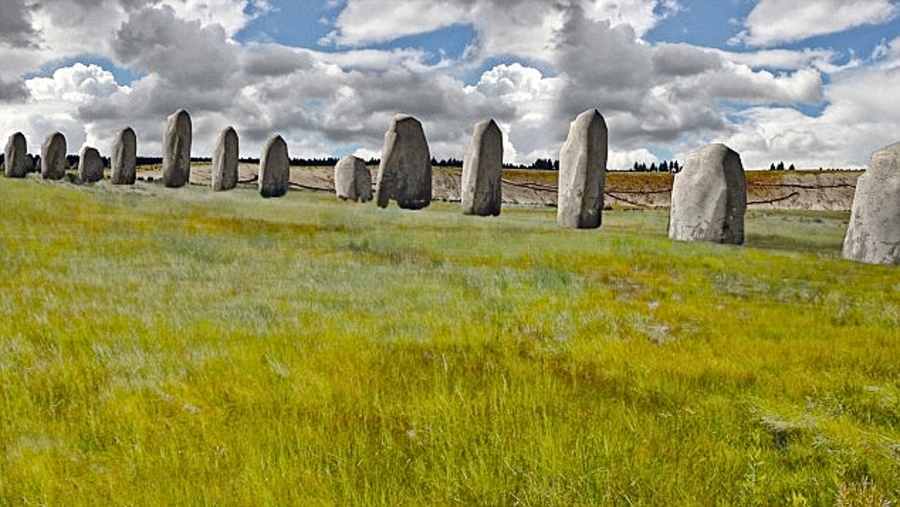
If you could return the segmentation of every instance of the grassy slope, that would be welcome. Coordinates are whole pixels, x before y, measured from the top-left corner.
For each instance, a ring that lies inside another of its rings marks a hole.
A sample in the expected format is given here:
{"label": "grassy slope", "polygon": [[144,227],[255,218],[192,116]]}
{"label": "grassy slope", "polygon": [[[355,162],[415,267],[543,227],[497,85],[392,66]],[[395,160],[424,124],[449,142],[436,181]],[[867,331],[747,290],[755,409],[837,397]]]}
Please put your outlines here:
{"label": "grassy slope", "polygon": [[293,192],[281,200],[262,200],[251,189],[215,194],[202,187],[168,190],[152,185],[121,191],[0,178],[0,504],[349,504],[626,504],[834,504],[836,500],[900,501],[900,338],[900,270],[838,260],[846,214],[751,213],[746,247],[670,243],[665,237],[665,212],[607,212],[601,231],[559,231],[550,209],[507,208],[499,219],[463,217],[454,205],[438,204],[418,213],[339,203],[329,195]]}

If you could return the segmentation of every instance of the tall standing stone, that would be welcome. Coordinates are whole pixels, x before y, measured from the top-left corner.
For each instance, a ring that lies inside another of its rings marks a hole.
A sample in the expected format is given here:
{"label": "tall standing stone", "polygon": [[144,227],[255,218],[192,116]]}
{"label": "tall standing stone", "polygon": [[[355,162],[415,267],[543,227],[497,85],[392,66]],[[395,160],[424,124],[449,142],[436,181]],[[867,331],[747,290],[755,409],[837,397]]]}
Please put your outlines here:
{"label": "tall standing stone", "polygon": [[843,246],[843,258],[850,260],[872,264],[900,265],[900,141],[877,151],[872,155],[869,166],[865,173],[858,178],[850,219]]}
{"label": "tall standing stone", "polygon": [[190,175],[190,162],[192,138],[192,127],[190,115],[184,110],[180,109],[168,117],[164,137],[163,166],[163,182],[166,187],[173,188],[179,188],[188,183]]}
{"label": "tall standing stone", "polygon": [[28,161],[27,144],[26,139],[21,132],[16,132],[9,137],[4,154],[5,176],[11,178],[24,178],[28,171],[27,163]]}
{"label": "tall standing stone", "polygon": [[703,241],[728,244],[744,244],[744,217],[747,205],[747,191],[746,178],[739,154],[722,144],[712,144],[688,154],[681,170],[675,177],[672,192],[669,226],[669,239],[684,241]]}
{"label": "tall standing stone", "polygon": [[372,181],[371,174],[366,166],[364,161],[358,157],[349,155],[342,158],[335,166],[334,175],[335,187],[335,191],[338,197],[344,200],[349,200],[366,202],[372,200]]}
{"label": "tall standing stone", "polygon": [[66,139],[63,134],[56,132],[47,136],[42,146],[41,157],[41,174],[43,179],[54,180],[58,180],[64,177],[68,167]]}
{"label": "tall standing stone", "polygon": [[136,179],[136,158],[137,142],[135,133],[132,128],[128,127],[118,133],[112,148],[111,159],[111,183],[117,185],[131,185],[135,183]]}
{"label": "tall standing stone", "polygon": [[260,194],[266,198],[283,196],[287,193],[290,175],[290,160],[286,143],[280,135],[268,140],[264,148],[260,161],[258,181]]}
{"label": "tall standing stone", "polygon": [[595,109],[590,109],[578,115],[570,125],[568,136],[560,152],[557,223],[560,227],[571,228],[598,228],[602,222],[603,197],[608,151],[608,130],[603,116]]}
{"label": "tall standing stone", "polygon": [[491,215],[498,216],[501,211],[502,190],[501,185],[503,149],[502,133],[493,119],[480,122],[475,125],[472,139],[463,161],[461,206],[463,214],[485,216]]}
{"label": "tall standing stone", "polygon": [[91,147],[84,147],[80,153],[79,162],[79,176],[81,181],[87,183],[91,183],[99,181],[103,178],[103,162],[98,150]]}
{"label": "tall standing stone", "polygon": [[212,159],[212,173],[211,186],[214,191],[225,191],[235,188],[238,178],[239,150],[239,138],[233,127],[227,127],[219,135]]}
{"label": "tall standing stone", "polygon": [[400,208],[413,210],[425,208],[430,204],[432,189],[432,177],[431,158],[426,138],[421,123],[412,116],[400,114],[392,118],[389,129],[385,134],[381,161],[378,172],[375,196],[377,205],[385,209],[391,199],[395,200]]}

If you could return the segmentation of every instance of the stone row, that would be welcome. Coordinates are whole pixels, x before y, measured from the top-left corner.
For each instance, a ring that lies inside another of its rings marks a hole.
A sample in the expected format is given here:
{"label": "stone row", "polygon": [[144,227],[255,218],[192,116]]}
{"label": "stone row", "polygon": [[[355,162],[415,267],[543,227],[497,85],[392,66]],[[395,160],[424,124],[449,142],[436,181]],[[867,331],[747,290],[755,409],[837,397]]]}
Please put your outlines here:
{"label": "stone row", "polygon": [[[678,241],[702,241],[739,245],[744,243],[744,218],[747,206],[747,181],[739,154],[723,144],[712,144],[688,154],[681,170],[674,178],[668,228],[668,238]],[[874,264],[900,264],[900,141],[874,153],[867,171],[859,178],[843,249],[845,259]],[[574,118],[559,155],[557,223],[562,228],[591,229],[601,226],[608,147],[608,128],[601,113],[591,108]],[[401,209],[418,210],[430,206],[432,190],[432,172],[430,150],[421,122],[408,114],[394,115],[385,134],[373,197],[378,207],[385,208],[392,199]],[[499,216],[501,207],[502,133],[493,119],[477,123],[464,159],[461,183],[461,208],[464,215]],[[190,180],[191,118],[185,110],[179,110],[168,117],[164,137],[163,182],[166,187],[179,188]],[[289,188],[290,166],[287,144],[279,135],[266,142],[259,165],[258,185],[260,194],[265,198],[285,196]],[[340,199],[366,202],[373,199],[371,175],[362,160],[352,155],[339,160],[334,169],[335,192]],[[239,143],[236,131],[230,126],[221,132],[214,151],[211,187],[217,191],[233,189],[237,184]],[[112,151],[112,184],[135,183],[136,137],[131,127],[118,133]],[[61,180],[66,170],[66,139],[60,132],[48,135],[41,148],[41,174],[44,179]],[[20,179],[29,171],[25,136],[17,132],[10,137],[5,150],[5,176]],[[82,151],[78,171],[83,182],[102,180],[102,163],[98,150],[86,146]]]}

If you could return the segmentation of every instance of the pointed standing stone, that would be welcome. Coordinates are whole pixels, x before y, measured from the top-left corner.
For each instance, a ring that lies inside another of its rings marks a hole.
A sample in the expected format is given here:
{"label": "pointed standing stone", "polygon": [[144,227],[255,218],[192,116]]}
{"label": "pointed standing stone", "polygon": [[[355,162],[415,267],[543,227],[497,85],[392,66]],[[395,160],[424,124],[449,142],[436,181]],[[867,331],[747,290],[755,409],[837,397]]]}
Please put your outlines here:
{"label": "pointed standing stone", "polygon": [[677,173],[673,184],[669,226],[669,239],[684,241],[703,241],[728,244],[744,244],[744,217],[747,205],[747,191],[746,178],[739,154],[722,144],[712,144],[687,155],[681,172]]}
{"label": "pointed standing stone", "polygon": [[485,216],[491,215],[498,216],[501,211],[502,190],[501,185],[503,149],[502,133],[493,119],[480,122],[475,125],[472,139],[463,161],[461,206],[463,214]]}
{"label": "pointed standing stone", "polygon": [[236,132],[232,127],[228,127],[219,134],[212,160],[212,175],[211,186],[214,191],[224,191],[234,189],[238,181],[239,148],[239,140]]}
{"label": "pointed standing stone", "polygon": [[598,228],[602,222],[603,197],[608,151],[608,130],[603,116],[595,109],[590,109],[578,115],[570,125],[568,136],[560,152],[557,223],[560,227],[571,228]]}
{"label": "pointed standing stone", "polygon": [[90,183],[102,180],[103,176],[103,163],[100,154],[95,148],[89,147],[84,147],[80,153],[79,162],[79,174],[81,182]]}
{"label": "pointed standing stone", "polygon": [[900,265],[900,141],[875,152],[872,156],[867,171],[858,178],[850,219],[843,246],[843,258],[850,260],[872,264]]}
{"label": "pointed standing stone", "polygon": [[260,194],[265,198],[274,197],[280,197],[286,194],[289,186],[290,168],[290,160],[286,143],[279,135],[266,142],[260,162],[258,181]]}
{"label": "pointed standing stone", "polygon": [[133,128],[127,127],[119,132],[112,148],[111,159],[111,183],[115,185],[131,185],[135,183],[136,179],[136,136]]}
{"label": "pointed standing stone", "polygon": [[27,144],[26,139],[21,132],[16,132],[9,137],[4,154],[5,176],[11,178],[25,178],[28,171],[28,163]]}
{"label": "pointed standing stone", "polygon": [[56,132],[47,136],[42,146],[41,157],[41,174],[43,179],[58,180],[63,178],[68,168],[66,139],[63,134]]}
{"label": "pointed standing stone", "polygon": [[190,172],[190,164],[192,137],[192,127],[190,115],[184,110],[180,109],[168,117],[164,137],[163,166],[163,182],[166,187],[173,188],[180,188],[189,182]]}
{"label": "pointed standing stone", "polygon": [[372,200],[372,190],[371,186],[372,182],[371,174],[362,159],[352,155],[349,155],[342,158],[335,166],[334,172],[335,190],[337,196],[343,200],[349,200],[365,202]]}
{"label": "pointed standing stone", "polygon": [[391,199],[395,200],[400,208],[415,210],[425,208],[431,203],[432,177],[431,158],[426,138],[421,123],[412,116],[400,114],[392,118],[389,129],[385,134],[381,161],[378,172],[375,196],[378,207],[385,208]]}

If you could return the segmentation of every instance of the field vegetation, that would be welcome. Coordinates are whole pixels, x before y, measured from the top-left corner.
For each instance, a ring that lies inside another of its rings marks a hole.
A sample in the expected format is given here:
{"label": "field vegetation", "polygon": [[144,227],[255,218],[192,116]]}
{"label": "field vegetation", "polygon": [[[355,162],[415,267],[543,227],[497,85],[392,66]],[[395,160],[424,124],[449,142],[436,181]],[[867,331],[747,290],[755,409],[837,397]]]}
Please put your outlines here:
{"label": "field vegetation", "polygon": [[197,186],[174,190],[143,182],[128,189],[0,178],[0,505],[449,505],[886,505],[900,500],[900,269],[849,263],[839,258],[847,213],[750,212],[746,247],[675,243],[666,238],[666,211],[606,211],[600,231],[558,230],[552,208],[507,206],[497,219],[462,216],[457,205],[437,203],[419,213],[339,202],[330,194],[295,191],[280,199],[263,200],[251,187],[219,194]]}

